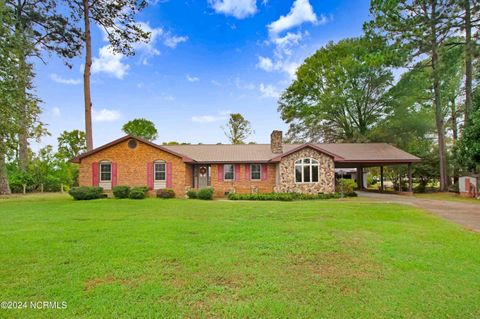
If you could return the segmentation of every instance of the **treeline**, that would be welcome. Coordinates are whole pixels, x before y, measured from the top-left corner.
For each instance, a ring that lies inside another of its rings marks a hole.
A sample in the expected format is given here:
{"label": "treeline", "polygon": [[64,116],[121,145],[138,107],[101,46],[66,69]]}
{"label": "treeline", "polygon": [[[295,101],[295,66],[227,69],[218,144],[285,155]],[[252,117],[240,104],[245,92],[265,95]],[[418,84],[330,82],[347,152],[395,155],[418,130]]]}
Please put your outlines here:
{"label": "treeline", "polygon": [[[290,125],[288,134],[290,141],[359,142],[389,142],[422,158],[423,162],[415,166],[414,176],[424,188],[429,182],[438,181],[440,191],[446,191],[459,175],[480,171],[480,121],[479,54],[480,2],[476,0],[442,0],[400,1],[372,0],[370,10],[372,20],[364,23],[364,36],[327,44],[306,60],[297,72],[297,78],[283,93],[279,101],[279,110],[284,120]],[[389,172],[393,176],[402,176],[402,167]]]}
{"label": "treeline", "polygon": [[[45,62],[44,55],[55,55],[63,59],[66,65],[71,66],[69,60],[84,53],[84,88],[85,126],[84,138],[87,151],[93,148],[91,118],[92,100],[90,92],[90,70],[92,63],[91,24],[104,29],[111,51],[128,55],[133,53],[132,43],[149,40],[150,34],[142,30],[135,20],[136,14],[148,5],[146,0],[105,1],[101,0],[0,0],[0,194],[7,194],[11,192],[8,173],[15,191],[20,184],[24,188],[35,190],[39,188],[57,190],[61,184],[72,185],[76,171],[67,163],[67,158],[60,149],[54,155],[50,146],[34,154],[29,146],[29,141],[38,139],[48,133],[45,125],[38,120],[41,112],[39,105],[41,101],[35,94],[33,80],[35,76],[33,65],[37,60]],[[80,133],[75,131],[64,133],[75,135]]]}

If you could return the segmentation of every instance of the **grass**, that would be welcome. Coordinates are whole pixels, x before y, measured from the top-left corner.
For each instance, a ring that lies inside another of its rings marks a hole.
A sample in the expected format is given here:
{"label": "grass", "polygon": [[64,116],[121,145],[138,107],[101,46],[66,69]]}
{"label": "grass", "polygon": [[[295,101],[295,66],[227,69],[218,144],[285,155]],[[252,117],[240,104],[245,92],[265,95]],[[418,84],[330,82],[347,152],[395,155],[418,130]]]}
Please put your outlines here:
{"label": "grass", "polygon": [[474,198],[470,198],[460,197],[458,194],[450,192],[437,192],[433,193],[421,193],[415,194],[415,197],[426,199],[442,200],[467,203],[480,204],[480,200]]}
{"label": "grass", "polygon": [[140,201],[107,199],[75,202],[64,195],[16,197],[0,201],[0,301],[66,301],[69,308],[62,310],[0,310],[0,318],[171,318],[175,317],[210,318],[478,318],[480,313],[480,235],[408,206],[339,200],[294,202],[245,202],[149,199]]}

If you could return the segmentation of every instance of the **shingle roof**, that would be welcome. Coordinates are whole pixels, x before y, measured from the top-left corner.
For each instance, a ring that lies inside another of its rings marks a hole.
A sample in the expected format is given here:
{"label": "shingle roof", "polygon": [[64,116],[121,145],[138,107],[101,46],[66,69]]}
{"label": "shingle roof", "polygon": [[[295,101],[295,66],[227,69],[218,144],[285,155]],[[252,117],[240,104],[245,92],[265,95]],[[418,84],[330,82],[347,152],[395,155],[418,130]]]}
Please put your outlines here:
{"label": "shingle roof", "polygon": [[[174,152],[182,154],[198,162],[267,162],[283,154],[271,153],[270,144],[245,144],[241,145],[209,144],[201,144],[199,145],[181,145],[163,146]],[[418,157],[403,151],[391,145],[384,143],[343,143],[341,144],[315,144],[313,145],[335,156],[335,160],[348,162],[353,161],[367,161],[374,162],[378,161],[407,162],[416,162],[421,160]],[[286,153],[302,146],[302,144],[283,144],[283,152]]]}
{"label": "shingle roof", "polygon": [[83,154],[72,160],[72,162],[79,163],[81,159],[126,140],[130,138],[135,138],[151,146],[171,153],[182,158],[186,162],[211,163],[274,162],[279,160],[282,156],[300,149],[304,147],[311,147],[323,152],[328,155],[332,156],[336,162],[379,163],[377,162],[394,163],[401,163],[420,162],[419,158],[415,156],[386,143],[350,143],[328,144],[283,144],[283,154],[277,154],[271,152],[270,144],[244,144],[240,145],[222,144],[173,145],[161,146],[143,139],[128,135]]}

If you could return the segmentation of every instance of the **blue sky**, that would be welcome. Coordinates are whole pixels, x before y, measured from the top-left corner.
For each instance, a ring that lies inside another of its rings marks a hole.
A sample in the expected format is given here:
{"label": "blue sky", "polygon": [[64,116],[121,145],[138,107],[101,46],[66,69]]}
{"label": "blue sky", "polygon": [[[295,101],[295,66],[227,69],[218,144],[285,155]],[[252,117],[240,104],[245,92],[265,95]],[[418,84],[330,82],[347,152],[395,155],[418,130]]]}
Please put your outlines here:
{"label": "blue sky", "polygon": [[[99,27],[93,29],[93,48],[94,62],[92,70],[93,134],[95,147],[122,136],[121,128],[124,123],[134,118],[144,117],[154,122],[159,132],[157,142],[174,141],[197,143],[228,143],[220,127],[226,123],[229,112],[240,112],[250,121],[255,133],[247,140],[262,143],[268,143],[270,132],[275,129],[287,130],[277,111],[277,95],[291,83],[295,69],[307,57],[328,42],[361,35],[363,22],[368,18],[369,1],[299,0],[152,0],[150,6],[137,17],[144,29],[153,32],[150,43],[136,46],[136,56],[130,57],[112,54]],[[52,136],[43,138],[40,145],[33,145],[34,149],[47,144],[56,145],[56,138],[63,130],[84,129],[84,115],[82,73],[83,56],[73,60],[73,68],[68,69],[60,59],[51,56],[46,58],[47,64],[36,63],[37,78],[35,82],[37,94],[43,101],[42,121],[47,123]]]}

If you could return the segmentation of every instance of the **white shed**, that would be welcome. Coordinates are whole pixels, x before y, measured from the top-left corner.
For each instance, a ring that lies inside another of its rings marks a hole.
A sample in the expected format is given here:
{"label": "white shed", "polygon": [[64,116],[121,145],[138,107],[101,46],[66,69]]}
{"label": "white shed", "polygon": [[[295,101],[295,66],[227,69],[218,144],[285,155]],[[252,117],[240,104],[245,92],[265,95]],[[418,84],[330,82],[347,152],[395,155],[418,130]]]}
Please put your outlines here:
{"label": "white shed", "polygon": [[480,195],[479,192],[479,178],[476,176],[463,176],[459,178],[459,188],[460,196],[467,197],[476,197]]}

